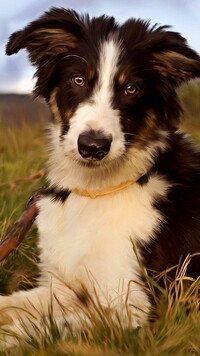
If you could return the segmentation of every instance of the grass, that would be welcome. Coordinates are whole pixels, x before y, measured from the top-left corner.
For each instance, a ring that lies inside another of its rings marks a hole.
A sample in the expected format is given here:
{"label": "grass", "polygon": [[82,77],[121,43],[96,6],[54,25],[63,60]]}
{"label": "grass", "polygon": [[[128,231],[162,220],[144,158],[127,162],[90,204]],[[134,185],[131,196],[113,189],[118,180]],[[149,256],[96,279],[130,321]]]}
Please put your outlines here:
{"label": "grass", "polygon": [[[47,332],[41,338],[41,329],[38,337],[29,336],[28,341],[23,345],[6,351],[0,350],[0,355],[17,356],[39,355],[44,356],[64,355],[75,356],[112,356],[116,355],[123,356],[148,356],[171,355],[177,356],[190,355],[200,355],[200,338],[199,281],[186,279],[185,272],[189,260],[186,260],[184,265],[178,267],[176,281],[171,284],[168,291],[164,289],[160,290],[160,299],[157,298],[158,285],[151,280],[143,268],[143,272],[147,280],[149,292],[155,304],[155,309],[152,314],[151,322],[144,327],[132,330],[123,330],[120,323],[114,326],[108,314],[100,307],[94,307],[89,315],[92,325],[88,330],[77,335],[70,334],[63,337],[66,330],[59,330],[54,320],[50,317],[49,322],[44,322]],[[44,147],[43,130],[40,125],[28,126],[24,124],[19,128],[12,129],[1,123],[0,132],[0,195],[1,199],[0,216],[0,236],[2,237],[7,229],[19,216],[25,207],[26,203],[32,192],[40,186],[45,184],[45,170],[46,152]],[[33,227],[20,247],[4,260],[0,267],[0,293],[6,294],[18,289],[25,289],[35,285],[35,280],[38,274],[37,263],[37,230]],[[185,127],[190,130],[195,138],[200,142],[200,126],[197,119],[200,112],[199,98],[200,94],[200,85],[182,87],[180,92],[189,118],[186,122]]]}
{"label": "grass", "polygon": [[[24,124],[21,128],[17,128],[13,129],[1,124],[0,133],[0,195],[1,199],[0,216],[0,234],[2,237],[6,230],[19,216],[24,209],[31,194],[39,186],[44,184],[44,178],[36,179],[44,174],[45,160],[45,154],[42,130],[41,126],[28,126]],[[21,244],[20,249],[15,251],[2,263],[0,273],[0,293],[9,293],[19,288],[25,288],[34,282],[36,268],[34,263],[37,259],[36,246],[37,241],[36,230],[32,229],[26,238],[26,242]]]}

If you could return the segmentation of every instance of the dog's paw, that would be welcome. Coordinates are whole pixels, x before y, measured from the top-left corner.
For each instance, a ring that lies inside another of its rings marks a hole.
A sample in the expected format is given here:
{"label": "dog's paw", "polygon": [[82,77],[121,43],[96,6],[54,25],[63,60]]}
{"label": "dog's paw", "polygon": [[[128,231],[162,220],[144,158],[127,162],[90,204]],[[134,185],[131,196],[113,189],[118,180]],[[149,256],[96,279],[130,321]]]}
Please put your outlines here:
{"label": "dog's paw", "polygon": [[0,350],[6,350],[15,346],[16,346],[17,342],[17,336],[14,330],[15,328],[15,324],[14,320],[9,317],[1,318],[1,313],[0,316],[0,323],[1,321],[0,330]]}
{"label": "dog's paw", "polygon": [[4,310],[0,310],[0,327],[4,326],[5,325],[9,325],[13,324],[13,320],[11,316],[3,309]]}

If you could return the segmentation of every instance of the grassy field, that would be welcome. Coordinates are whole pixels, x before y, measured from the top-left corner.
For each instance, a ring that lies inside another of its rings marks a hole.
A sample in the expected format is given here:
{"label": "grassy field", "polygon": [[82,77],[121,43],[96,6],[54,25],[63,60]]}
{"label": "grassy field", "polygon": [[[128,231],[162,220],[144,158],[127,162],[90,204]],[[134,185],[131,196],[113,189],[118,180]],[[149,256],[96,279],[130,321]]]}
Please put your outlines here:
{"label": "grassy field", "polygon": [[[49,356],[54,355],[93,356],[112,356],[116,355],[125,356],[143,356],[172,355],[176,356],[189,355],[200,355],[200,319],[198,291],[200,286],[199,281],[187,280],[185,276],[185,268],[188,262],[187,260],[184,267],[177,272],[177,279],[170,287],[169,291],[162,290],[160,299],[156,298],[157,285],[147,277],[149,292],[155,302],[155,309],[152,315],[152,321],[144,327],[134,330],[122,330],[120,322],[114,327],[109,317],[102,309],[94,310],[90,316],[92,327],[88,331],[75,336],[70,334],[63,338],[63,331],[59,331],[52,319],[49,328],[49,335],[40,339],[30,337],[25,345],[8,351],[0,351],[0,355],[24,356],[33,355]],[[0,236],[2,237],[7,229],[19,216],[25,207],[28,199],[33,191],[38,187],[45,184],[45,170],[46,154],[42,124],[26,125],[24,119],[21,127],[11,128],[4,123],[0,123],[0,195],[1,199],[0,214]],[[33,227],[20,247],[9,256],[0,266],[0,294],[10,293],[14,290],[30,288],[35,285],[35,280],[38,274],[37,263],[37,230]],[[181,88],[180,92],[186,111],[184,128],[189,129],[195,139],[200,143],[200,123],[198,122],[200,114],[200,86],[196,83]]]}

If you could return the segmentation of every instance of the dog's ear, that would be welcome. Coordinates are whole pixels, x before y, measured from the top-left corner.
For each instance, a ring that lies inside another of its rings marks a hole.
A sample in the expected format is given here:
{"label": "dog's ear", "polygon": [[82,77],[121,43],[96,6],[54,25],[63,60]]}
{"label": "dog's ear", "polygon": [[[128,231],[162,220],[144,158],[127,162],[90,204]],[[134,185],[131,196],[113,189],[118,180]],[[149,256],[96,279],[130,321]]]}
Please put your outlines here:
{"label": "dog's ear", "polygon": [[179,34],[175,32],[167,31],[162,31],[159,38],[158,30],[156,30],[157,34],[154,39],[154,48],[153,52],[151,56],[151,61],[155,70],[159,72],[163,76],[167,78],[170,82],[176,86],[184,82],[196,77],[200,77],[200,58],[198,54],[194,51],[188,47],[186,40]]}
{"label": "dog's ear", "polygon": [[53,56],[63,53],[67,53],[70,49],[75,48],[84,36],[83,24],[80,18],[76,12],[63,9],[52,8],[49,12],[47,12],[37,20],[31,23],[21,31],[16,32],[11,35],[6,48],[6,54],[11,55],[18,52],[21,48],[26,48],[29,53],[30,59],[33,64],[37,64],[46,57]]}

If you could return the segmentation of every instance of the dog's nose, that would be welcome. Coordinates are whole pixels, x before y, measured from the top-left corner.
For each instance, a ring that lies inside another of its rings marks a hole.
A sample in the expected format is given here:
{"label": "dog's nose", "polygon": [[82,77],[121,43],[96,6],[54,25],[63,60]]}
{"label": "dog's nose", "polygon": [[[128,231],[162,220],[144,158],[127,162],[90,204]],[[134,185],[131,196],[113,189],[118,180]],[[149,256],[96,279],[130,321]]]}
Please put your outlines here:
{"label": "dog's nose", "polygon": [[101,131],[97,131],[91,130],[92,131],[85,132],[79,135],[78,142],[78,150],[80,154],[83,158],[94,158],[98,160],[100,160],[104,158],[109,152],[112,140],[112,136],[105,136]]}

